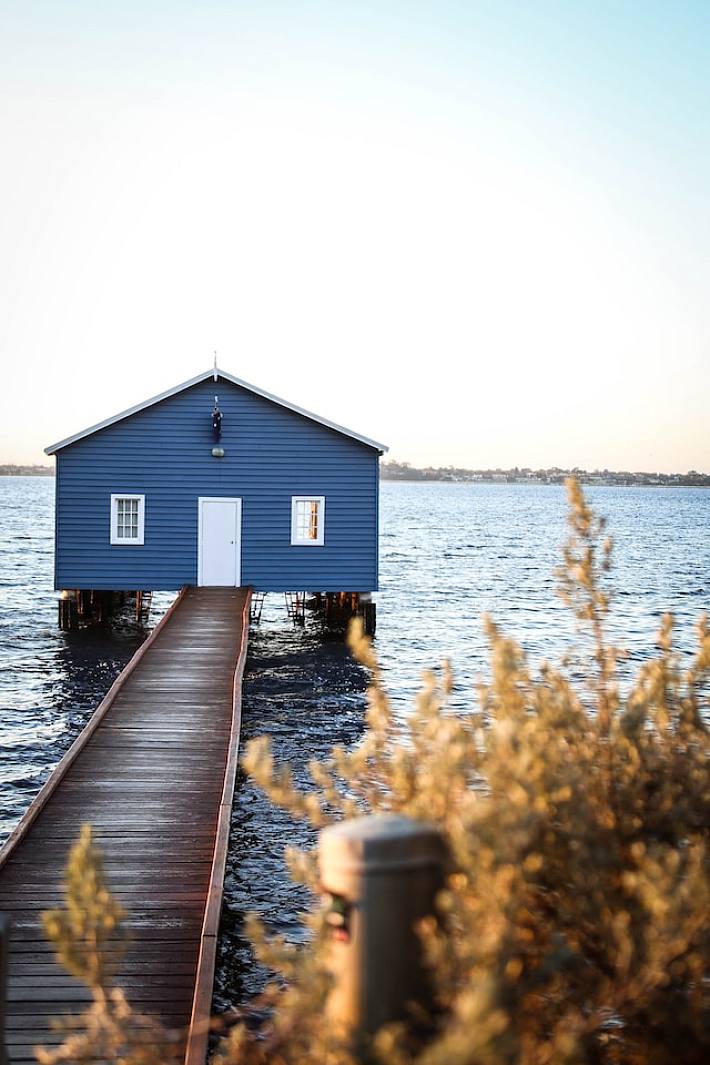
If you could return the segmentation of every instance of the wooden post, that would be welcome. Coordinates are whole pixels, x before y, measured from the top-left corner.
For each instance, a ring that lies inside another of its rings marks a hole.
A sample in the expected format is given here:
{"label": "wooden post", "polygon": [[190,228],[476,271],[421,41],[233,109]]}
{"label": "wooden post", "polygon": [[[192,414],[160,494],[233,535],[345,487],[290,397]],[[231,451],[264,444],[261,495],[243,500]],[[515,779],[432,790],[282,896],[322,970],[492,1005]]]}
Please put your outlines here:
{"label": "wooden post", "polygon": [[367,1059],[367,1039],[386,1023],[410,1018],[413,1003],[425,1009],[431,1006],[431,990],[421,954],[421,945],[415,926],[420,919],[433,913],[436,893],[443,886],[445,849],[441,836],[434,828],[399,815],[375,815],[330,826],[321,832],[319,848],[320,879],[324,891],[330,895],[329,922],[335,927],[331,958],[335,983],[327,1008],[332,1023],[351,1038],[355,1052]]}
{"label": "wooden post", "polygon": [[108,620],[114,611],[114,606],[122,601],[121,597],[125,597],[125,593],[115,593],[111,590],[78,589],[74,590],[62,590],[58,605],[59,628],[65,631],[71,631],[79,628],[84,624],[91,624]]}
{"label": "wooden post", "polygon": [[58,614],[59,626],[62,631],[70,631],[77,626],[77,599],[76,592],[69,590],[62,590],[58,604]]}
{"label": "wooden post", "polygon": [[9,1065],[5,1039],[6,1031],[6,1026],[7,976],[10,921],[6,915],[0,913],[0,1065]]}
{"label": "wooden post", "polygon": [[374,636],[376,632],[376,604],[371,601],[367,601],[362,604],[362,611],[365,633],[370,636]]}

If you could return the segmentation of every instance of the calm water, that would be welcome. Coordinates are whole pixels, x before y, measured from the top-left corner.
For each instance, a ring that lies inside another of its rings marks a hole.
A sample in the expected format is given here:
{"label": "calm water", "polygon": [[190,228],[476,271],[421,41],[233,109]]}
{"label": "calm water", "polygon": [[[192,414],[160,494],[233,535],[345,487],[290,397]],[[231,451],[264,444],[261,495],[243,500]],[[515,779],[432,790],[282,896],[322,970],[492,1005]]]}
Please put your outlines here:
{"label": "calm water", "polygon": [[[565,532],[564,491],[556,486],[386,484],[382,486],[381,575],[377,643],[398,713],[406,714],[422,668],[451,657],[457,675],[457,704],[470,706],[475,679],[486,670],[486,649],[479,617],[486,611],[524,644],[534,662],[555,658],[573,634],[569,616],[554,595],[553,572]],[[54,483],[51,479],[0,478],[0,745],[0,838],[6,836],[144,635],[127,618],[109,628],[64,635],[58,631],[52,577]],[[607,516],[616,547],[614,637],[628,648],[627,674],[634,669],[652,644],[662,613],[669,608],[677,619],[677,645],[686,654],[694,649],[693,623],[710,602],[710,493],[702,490],[596,488],[587,492],[597,509]],[[280,596],[268,597],[261,626],[252,634],[244,692],[244,739],[268,731],[278,757],[288,759],[304,783],[307,763],[337,743],[355,743],[362,730],[365,677],[340,643],[322,643],[311,633],[289,628]],[[235,803],[215,1004],[220,1008],[243,1000],[258,988],[261,977],[241,933],[242,913],[249,908],[259,911],[271,928],[299,939],[298,910],[308,902],[303,891],[290,884],[283,863],[284,845],[310,843],[310,832],[270,806],[248,781],[241,777]],[[152,622],[163,612],[172,597],[157,596]]]}

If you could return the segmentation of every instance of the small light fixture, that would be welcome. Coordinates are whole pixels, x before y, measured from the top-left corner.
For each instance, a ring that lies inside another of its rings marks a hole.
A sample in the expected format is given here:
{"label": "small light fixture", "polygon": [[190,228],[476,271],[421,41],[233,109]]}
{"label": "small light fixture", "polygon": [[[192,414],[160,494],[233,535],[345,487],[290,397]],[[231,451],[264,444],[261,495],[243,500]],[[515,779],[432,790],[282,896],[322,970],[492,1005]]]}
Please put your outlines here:
{"label": "small light fixture", "polygon": [[213,457],[218,458],[223,458],[225,455],[225,450],[221,447],[216,446],[212,448],[211,453]]}

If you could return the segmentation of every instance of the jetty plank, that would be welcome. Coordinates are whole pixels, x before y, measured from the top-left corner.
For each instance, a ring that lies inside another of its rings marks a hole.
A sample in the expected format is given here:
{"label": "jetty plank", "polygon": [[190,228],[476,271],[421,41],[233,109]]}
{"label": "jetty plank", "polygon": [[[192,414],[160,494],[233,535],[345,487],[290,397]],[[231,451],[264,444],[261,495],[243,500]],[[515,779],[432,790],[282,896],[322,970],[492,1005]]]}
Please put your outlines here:
{"label": "jetty plank", "polygon": [[6,1042],[12,1062],[31,1057],[31,1043],[57,1043],[49,1018],[80,1010],[90,999],[86,990],[57,966],[41,926],[40,912],[63,902],[62,874],[68,851],[83,823],[92,823],[110,887],[125,907],[131,940],[125,952],[113,948],[115,982],[139,1008],[185,1034],[180,1051],[189,1065],[204,1064],[229,824],[236,772],[241,714],[241,683],[247,647],[250,592],[246,589],[187,588],[126,667],[0,851],[0,908],[11,915]]}

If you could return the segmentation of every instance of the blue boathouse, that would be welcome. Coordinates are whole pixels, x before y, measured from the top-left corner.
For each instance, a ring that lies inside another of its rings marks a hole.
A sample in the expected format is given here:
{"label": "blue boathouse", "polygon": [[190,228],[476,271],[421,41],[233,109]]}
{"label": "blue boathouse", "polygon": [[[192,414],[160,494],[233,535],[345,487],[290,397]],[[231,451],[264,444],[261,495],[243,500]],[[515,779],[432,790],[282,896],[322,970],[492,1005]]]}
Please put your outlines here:
{"label": "blue boathouse", "polygon": [[249,586],[259,592],[372,593],[378,587],[378,461],[386,446],[315,415],[215,368],[45,449],[56,456],[56,541],[55,586],[59,590],[126,591],[176,590],[186,585]]}

